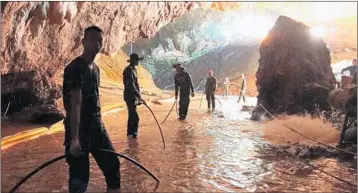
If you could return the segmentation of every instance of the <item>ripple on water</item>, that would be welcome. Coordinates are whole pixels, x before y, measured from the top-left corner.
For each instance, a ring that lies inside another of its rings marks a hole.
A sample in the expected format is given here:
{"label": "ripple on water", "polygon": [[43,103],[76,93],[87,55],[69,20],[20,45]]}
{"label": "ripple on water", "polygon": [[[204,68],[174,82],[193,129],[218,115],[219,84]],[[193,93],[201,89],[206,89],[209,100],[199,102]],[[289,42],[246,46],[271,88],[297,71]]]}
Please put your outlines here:
{"label": "ripple on water", "polygon": [[[188,122],[177,122],[174,112],[162,126],[167,146],[164,150],[159,131],[152,117],[146,112],[147,117],[141,115],[140,130],[136,141],[126,137],[126,114],[112,113],[104,118],[108,132],[117,151],[129,156],[138,161],[152,172],[162,181],[156,192],[220,192],[289,191],[352,192],[354,189],[336,180],[315,171],[299,162],[287,157],[278,157],[262,137],[262,125],[258,123],[247,120],[249,114],[236,110],[241,106],[231,100],[227,101],[223,99],[222,104],[216,112],[209,114],[203,111],[190,111]],[[16,145],[2,152],[2,191],[8,190],[23,176],[42,163],[59,155],[63,154],[63,132],[47,136],[43,136],[33,140]],[[37,174],[22,186],[18,191],[25,192],[40,192],[67,191],[68,167],[63,160]],[[152,192],[156,186],[156,182],[140,169],[124,159],[121,159],[121,173],[122,191],[129,192]],[[352,182],[356,182],[356,170],[351,170],[345,165],[334,159],[319,159],[310,162],[335,175]],[[105,178],[94,160],[90,155],[91,170],[90,179],[88,192],[100,192],[106,190]],[[162,107],[152,107],[158,118],[167,116],[167,106],[163,105]],[[146,109],[139,109],[141,114]],[[198,105],[194,102],[190,104]]]}

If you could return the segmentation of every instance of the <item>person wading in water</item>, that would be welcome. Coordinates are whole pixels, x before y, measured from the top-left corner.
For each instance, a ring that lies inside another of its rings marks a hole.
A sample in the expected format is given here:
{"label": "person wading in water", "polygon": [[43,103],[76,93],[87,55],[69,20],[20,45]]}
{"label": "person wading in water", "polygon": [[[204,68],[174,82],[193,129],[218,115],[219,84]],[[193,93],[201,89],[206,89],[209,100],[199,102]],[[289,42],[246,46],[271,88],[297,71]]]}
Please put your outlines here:
{"label": "person wading in water", "polygon": [[223,84],[224,84],[224,96],[227,97],[228,97],[229,93],[230,85],[230,81],[228,77],[226,77],[226,78]]}
{"label": "person wading in water", "polygon": [[182,64],[176,64],[172,67],[176,69],[176,73],[174,78],[175,86],[175,98],[177,101],[179,88],[180,88],[179,112],[179,120],[185,120],[188,112],[188,109],[190,101],[190,90],[191,92],[191,96],[194,97],[195,95],[191,77],[190,76],[184,69],[181,65]]}
{"label": "person wading in water", "polygon": [[126,61],[130,64],[124,69],[123,74],[123,82],[125,87],[124,92],[124,99],[126,103],[128,111],[127,133],[127,137],[132,135],[133,138],[137,138],[138,132],[139,117],[138,115],[136,106],[141,104],[141,103],[145,104],[145,102],[141,97],[140,90],[138,82],[136,66],[138,66],[140,60],[143,60],[143,58],[138,56],[138,54],[134,53],[130,55],[130,59]]}
{"label": "person wading in water", "polygon": [[207,79],[206,78],[205,90],[206,97],[208,104],[208,109],[209,111],[212,103],[212,109],[214,112],[215,108],[215,94],[217,86],[217,81],[215,77],[213,75],[213,71],[209,69]]}
{"label": "person wading in water", "polygon": [[238,101],[237,102],[238,104],[241,100],[241,96],[243,99],[244,103],[246,103],[245,97],[246,93],[246,85],[247,87],[246,79],[244,74],[242,74],[241,89]]}
{"label": "person wading in water", "polygon": [[64,121],[65,129],[65,149],[66,161],[69,166],[69,193],[85,192],[89,181],[90,164],[88,151],[91,151],[91,153],[105,177],[108,192],[119,192],[120,186],[120,163],[118,157],[107,153],[93,150],[100,149],[105,149],[115,151],[102,121],[99,97],[100,72],[98,67],[93,61],[102,48],[103,36],[103,32],[98,26],[92,26],[85,29],[84,36],[82,40],[82,44],[84,48],[82,55],[76,58],[65,67],[63,83],[63,101],[66,112],[66,116]]}

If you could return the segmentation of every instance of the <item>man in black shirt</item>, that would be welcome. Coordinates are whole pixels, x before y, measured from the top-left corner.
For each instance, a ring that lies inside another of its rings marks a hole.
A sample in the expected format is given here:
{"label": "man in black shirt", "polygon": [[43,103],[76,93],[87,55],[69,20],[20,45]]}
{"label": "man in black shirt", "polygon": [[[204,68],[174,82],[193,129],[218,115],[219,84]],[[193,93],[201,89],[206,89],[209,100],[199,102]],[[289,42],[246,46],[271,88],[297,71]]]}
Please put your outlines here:
{"label": "man in black shirt", "polygon": [[179,88],[180,88],[180,92],[179,109],[179,120],[185,120],[187,115],[189,103],[190,103],[190,90],[191,92],[192,97],[194,97],[194,90],[191,78],[189,74],[185,71],[183,67],[181,67],[181,64],[172,65],[174,69],[175,68],[177,73],[176,74],[174,78],[175,86],[175,98],[177,101]]}
{"label": "man in black shirt", "polygon": [[65,149],[66,161],[69,166],[69,192],[85,192],[89,181],[89,150],[104,174],[107,185],[107,191],[112,192],[119,192],[120,186],[120,181],[119,160],[117,156],[94,150],[101,149],[106,149],[115,151],[107,133],[101,118],[101,111],[99,97],[100,72],[98,67],[94,62],[95,57],[100,51],[102,47],[103,37],[103,32],[98,26],[92,26],[85,29],[84,36],[82,42],[84,49],[82,55],[76,58],[67,65],[64,71],[63,88],[63,101],[66,112],[66,117],[64,121],[65,129]]}
{"label": "man in black shirt", "polygon": [[215,78],[213,75],[213,71],[211,70],[209,70],[207,80],[206,78],[205,91],[206,97],[208,104],[208,109],[210,109],[212,103],[212,109],[215,110],[215,95],[217,84],[216,76]]}
{"label": "man in black shirt", "polygon": [[123,82],[125,87],[124,92],[124,99],[126,103],[128,111],[127,133],[127,137],[128,136],[132,135],[133,138],[136,138],[138,134],[138,130],[139,118],[136,108],[136,106],[140,104],[141,103],[145,104],[145,101],[141,98],[140,89],[138,83],[138,81],[136,67],[143,58],[138,56],[138,54],[134,53],[130,55],[130,59],[127,62],[131,63],[124,69],[123,74]]}

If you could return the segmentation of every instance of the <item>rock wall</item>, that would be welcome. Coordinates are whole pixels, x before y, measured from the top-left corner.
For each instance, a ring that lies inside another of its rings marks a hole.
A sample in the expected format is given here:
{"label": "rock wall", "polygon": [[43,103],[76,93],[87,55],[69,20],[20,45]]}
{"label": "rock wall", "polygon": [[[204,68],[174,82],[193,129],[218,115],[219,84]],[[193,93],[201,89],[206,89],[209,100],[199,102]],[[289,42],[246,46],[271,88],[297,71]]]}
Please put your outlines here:
{"label": "rock wall", "polygon": [[308,27],[302,23],[297,22],[285,16],[280,16],[276,22],[274,27],[269,31],[268,35],[261,44],[260,50],[259,68],[256,75],[257,79],[258,97],[258,102],[268,109],[272,113],[286,113],[291,114],[298,113],[302,113],[306,111],[312,112],[315,105],[324,110],[328,105],[326,101],[326,96],[328,96],[328,90],[334,87],[335,80],[331,66],[330,52],[322,39],[311,36]]}
{"label": "rock wall", "polygon": [[[11,2],[5,3],[1,2],[2,15],[1,26],[1,75],[9,73],[16,73],[24,71],[36,71],[41,81],[35,84],[44,85],[43,81],[49,81],[44,87],[36,91],[38,96],[44,96],[44,93],[52,89],[54,80],[69,61],[82,52],[81,39],[85,28],[91,25],[96,25],[100,27],[104,30],[105,38],[103,53],[107,54],[113,53],[127,42],[140,38],[147,38],[153,36],[157,32],[159,27],[167,23],[180,16],[194,7],[199,3],[191,2]],[[53,101],[52,95],[48,95],[49,97],[43,99],[45,103]]]}

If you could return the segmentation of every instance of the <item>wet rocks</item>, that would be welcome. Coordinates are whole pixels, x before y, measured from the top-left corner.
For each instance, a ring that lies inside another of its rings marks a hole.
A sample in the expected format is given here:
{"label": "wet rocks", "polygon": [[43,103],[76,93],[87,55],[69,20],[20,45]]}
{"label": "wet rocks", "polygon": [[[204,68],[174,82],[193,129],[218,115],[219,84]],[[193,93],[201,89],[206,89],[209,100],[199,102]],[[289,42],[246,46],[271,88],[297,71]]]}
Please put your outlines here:
{"label": "wet rocks", "polygon": [[39,106],[49,104],[54,106],[56,99],[60,98],[61,94],[60,86],[49,80],[43,75],[35,71],[24,71],[20,72],[17,72],[5,74],[2,74],[1,79],[1,93],[2,103],[2,107],[1,111],[4,116],[5,112],[9,115],[15,112],[17,112],[24,108],[31,107]]}
{"label": "wet rocks", "polygon": [[324,41],[320,38],[313,37],[310,33],[310,28],[302,23],[297,22],[286,16],[280,16],[266,38],[261,44],[260,49],[259,69],[256,74],[258,91],[258,103],[264,105],[272,114],[283,114],[281,113],[294,114],[308,112],[313,114],[315,105],[321,110],[329,107],[326,99],[328,95],[328,91],[332,89],[335,81],[331,66],[330,53]]}
{"label": "wet rocks", "polygon": [[254,106],[243,105],[241,111],[249,111],[253,110]]}
{"label": "wet rocks", "polygon": [[[284,145],[280,146],[280,148],[277,152],[277,153],[282,155],[289,154],[293,156],[296,156],[303,159],[315,159],[320,157],[335,158],[341,157],[344,156],[349,156],[350,154],[331,148],[321,145],[309,145],[297,143],[289,145]],[[347,146],[346,150],[352,152],[356,152],[356,146]]]}

